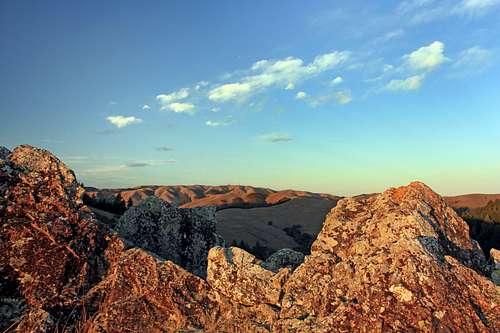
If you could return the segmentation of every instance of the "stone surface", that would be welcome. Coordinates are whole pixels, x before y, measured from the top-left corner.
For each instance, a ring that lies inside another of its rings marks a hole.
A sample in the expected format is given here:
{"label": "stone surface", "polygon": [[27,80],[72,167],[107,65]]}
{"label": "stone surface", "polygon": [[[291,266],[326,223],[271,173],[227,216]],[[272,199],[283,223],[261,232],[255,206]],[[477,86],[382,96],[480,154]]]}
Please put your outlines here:
{"label": "stone surface", "polygon": [[234,247],[227,248],[217,247],[211,249],[209,255],[209,265],[207,278],[207,282],[216,290],[233,300],[244,305],[256,305],[260,303],[275,305],[279,305],[281,301],[282,291],[284,283],[290,275],[291,270],[287,268],[280,269],[277,273],[262,267],[262,261],[257,259],[251,254],[241,249]]}
{"label": "stone surface", "polygon": [[368,331],[372,332],[403,331],[471,331],[493,332],[499,329],[499,289],[481,274],[487,269],[484,256],[468,235],[468,227],[440,197],[422,183],[413,183],[408,186],[395,189],[390,189],[379,195],[364,199],[342,199],[328,216],[317,239],[313,244],[311,256],[307,257],[305,263],[298,267],[286,283],[280,316],[282,320],[277,323],[278,330],[315,331],[326,331],[333,326],[340,331]]}
{"label": "stone surface", "polygon": [[[15,149],[0,171],[0,302],[2,331],[10,326],[20,332],[78,331],[83,332],[498,332],[500,328],[500,289],[487,277],[491,272],[491,263],[487,263],[476,243],[469,238],[467,226],[442,199],[424,184],[414,183],[373,196],[341,200],[328,216],[309,256],[294,270],[281,260],[272,260],[266,264],[241,249],[215,247],[209,251],[207,280],[192,274],[173,262],[129,242],[98,222],[80,200],[82,190],[71,171],[49,152],[22,145]],[[139,217],[147,217],[147,208],[132,221],[130,228],[140,227]],[[162,244],[153,239],[157,231],[144,235],[152,239],[141,246]],[[273,269],[265,269],[267,264],[274,264]],[[147,225],[154,229],[152,218]]]}
{"label": "stone surface", "polygon": [[490,252],[491,272],[491,279],[496,283],[494,284],[500,285],[500,251],[496,249],[491,249]]}
{"label": "stone surface", "polygon": [[216,234],[215,207],[183,208],[177,208],[156,197],[150,197],[142,204],[129,208],[119,220],[116,226],[116,230],[120,236],[130,241],[135,245],[148,250],[183,267],[189,271],[199,276],[206,276],[208,250],[214,246],[223,245],[222,238]]}
{"label": "stone surface", "polygon": [[0,146],[0,160],[7,160],[10,153],[10,152],[6,147],[2,146]]}
{"label": "stone surface", "polygon": [[277,271],[282,268],[288,267],[289,268],[294,269],[304,262],[305,255],[302,253],[288,248],[284,248],[277,251],[270,256],[262,263],[262,267],[272,271]]}
{"label": "stone surface", "polygon": [[13,151],[4,167],[0,169],[0,239],[0,296],[11,298],[22,298],[28,307],[42,308],[62,314],[71,312],[81,296],[98,278],[105,265],[100,259],[100,249],[104,242],[104,234],[86,208],[81,204],[80,197],[83,190],[79,185],[72,171],[47,151],[27,146],[20,146]]}

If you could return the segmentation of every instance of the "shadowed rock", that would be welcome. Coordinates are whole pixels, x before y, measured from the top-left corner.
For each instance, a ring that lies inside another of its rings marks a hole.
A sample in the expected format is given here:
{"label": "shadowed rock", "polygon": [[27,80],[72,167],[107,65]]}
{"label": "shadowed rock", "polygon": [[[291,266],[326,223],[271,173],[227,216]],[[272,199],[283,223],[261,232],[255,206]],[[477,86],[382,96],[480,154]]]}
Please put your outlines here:
{"label": "shadowed rock", "polygon": [[491,249],[490,253],[491,271],[491,277],[495,284],[500,285],[500,251],[496,249]]}
{"label": "shadowed rock", "polygon": [[116,226],[116,230],[120,236],[130,241],[135,245],[153,252],[163,258],[172,261],[198,276],[206,276],[208,250],[214,246],[223,245],[223,239],[215,233],[216,226],[215,213],[215,207],[207,207],[180,209],[171,205],[156,197],[151,197],[143,204],[129,208],[119,220]]}
{"label": "shadowed rock", "polygon": [[270,256],[262,263],[262,267],[272,271],[277,271],[282,268],[288,267],[289,268],[294,269],[304,262],[305,255],[302,253],[288,248],[284,248],[277,251]]}
{"label": "shadowed rock", "polygon": [[0,160],[7,160],[8,156],[9,156],[10,152],[6,147],[2,146],[0,146]]}

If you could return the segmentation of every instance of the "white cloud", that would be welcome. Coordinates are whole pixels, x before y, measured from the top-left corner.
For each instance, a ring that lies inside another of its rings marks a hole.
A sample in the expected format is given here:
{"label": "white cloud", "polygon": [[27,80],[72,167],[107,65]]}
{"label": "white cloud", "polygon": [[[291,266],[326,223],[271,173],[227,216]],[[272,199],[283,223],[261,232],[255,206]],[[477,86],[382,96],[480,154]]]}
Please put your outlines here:
{"label": "white cloud", "polygon": [[342,83],[343,82],[343,78],[341,76],[337,76],[337,77],[333,79],[330,83],[332,85],[337,85]]}
{"label": "white cloud", "polygon": [[223,102],[231,100],[243,100],[251,94],[269,87],[276,86],[280,86],[286,89],[290,89],[295,86],[296,82],[332,69],[347,61],[350,57],[350,53],[337,51],[330,53],[317,56],[310,64],[305,65],[302,59],[291,57],[279,60],[261,60],[253,64],[250,70],[251,75],[244,76],[236,82],[223,84],[216,87],[208,92],[208,98],[213,101],[218,102]]}
{"label": "white cloud", "polygon": [[485,49],[478,46],[475,46],[464,50],[460,53],[455,61],[452,66],[456,73],[461,74],[468,74],[481,73],[486,69],[493,63],[494,57],[494,52],[490,50]]}
{"label": "white cloud", "polygon": [[292,83],[288,83],[288,84],[285,88],[285,90],[291,90],[295,89],[295,85]]}
{"label": "white cloud", "polygon": [[214,107],[210,109],[210,111],[216,113],[220,111],[220,108],[216,107]]}
{"label": "white cloud", "polygon": [[463,0],[460,4],[456,9],[457,13],[467,14],[471,15],[478,16],[485,14],[489,10],[500,4],[500,0]]}
{"label": "white cloud", "polygon": [[338,104],[347,104],[351,102],[352,100],[351,92],[348,90],[343,90],[345,91],[336,92],[335,95],[336,100]]}
{"label": "white cloud", "polygon": [[403,29],[398,29],[396,30],[390,31],[379,37],[373,40],[373,41],[375,44],[386,43],[392,40],[400,38],[403,36],[404,36],[405,32]]}
{"label": "white cloud", "polygon": [[148,104],[144,104],[141,108],[143,109],[141,110],[149,110],[151,108]]}
{"label": "white cloud", "polygon": [[335,67],[348,59],[350,55],[346,52],[331,52],[333,53],[324,54],[316,57],[313,62],[309,67],[311,67],[311,70],[318,72],[329,70]]}
{"label": "white cloud", "polygon": [[207,81],[200,81],[195,85],[194,89],[197,91],[204,87],[209,85],[209,82]]}
{"label": "white cloud", "polygon": [[417,75],[401,80],[391,80],[385,87],[386,90],[395,91],[407,91],[416,90],[420,88],[425,77],[424,75]]}
{"label": "white cloud", "polygon": [[417,70],[431,71],[435,69],[448,60],[444,55],[444,44],[439,41],[435,41],[427,46],[424,46],[403,57],[406,65],[412,69]]}
{"label": "white cloud", "polygon": [[237,99],[250,93],[252,89],[251,85],[247,83],[228,83],[230,84],[225,84],[218,87],[212,90],[208,94],[208,98],[213,101],[218,102],[222,102],[233,99]]}
{"label": "white cloud", "polygon": [[183,88],[178,91],[167,94],[161,94],[156,96],[157,101],[160,103],[161,107],[162,110],[169,107],[166,107],[173,102],[187,98],[189,95],[189,89],[187,88]]}
{"label": "white cloud", "polygon": [[114,125],[118,128],[122,128],[132,124],[137,124],[142,122],[142,119],[137,118],[132,116],[128,117],[120,116],[110,116],[106,118],[110,123]]}
{"label": "white cloud", "polygon": [[228,120],[222,120],[218,121],[208,120],[205,122],[206,125],[210,127],[214,127],[227,126],[233,123],[234,122],[230,119],[226,119]]}
{"label": "white cloud", "polygon": [[262,140],[274,143],[281,142],[291,141],[292,139],[293,138],[289,135],[285,133],[280,133],[274,132],[272,133],[264,134],[258,137]]}
{"label": "white cloud", "polygon": [[189,103],[183,103],[175,102],[166,105],[161,109],[168,109],[176,113],[182,113],[193,114],[195,111],[195,107],[193,104]]}
{"label": "white cloud", "polygon": [[295,97],[297,99],[303,99],[307,97],[307,93],[306,93],[302,91],[301,91],[297,93]]}

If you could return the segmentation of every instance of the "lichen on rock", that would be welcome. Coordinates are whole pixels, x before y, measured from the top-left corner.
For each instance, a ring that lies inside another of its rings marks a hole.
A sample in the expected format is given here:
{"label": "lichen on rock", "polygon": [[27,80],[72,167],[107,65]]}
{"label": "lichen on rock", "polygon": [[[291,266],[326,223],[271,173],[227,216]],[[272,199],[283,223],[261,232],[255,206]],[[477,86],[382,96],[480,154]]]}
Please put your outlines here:
{"label": "lichen on rock", "polygon": [[215,207],[185,208],[177,208],[156,197],[150,197],[142,204],[129,208],[119,220],[115,228],[120,236],[130,241],[135,245],[150,251],[165,259],[170,260],[198,276],[206,276],[207,260],[208,252],[212,246],[224,245],[222,238],[216,234]]}

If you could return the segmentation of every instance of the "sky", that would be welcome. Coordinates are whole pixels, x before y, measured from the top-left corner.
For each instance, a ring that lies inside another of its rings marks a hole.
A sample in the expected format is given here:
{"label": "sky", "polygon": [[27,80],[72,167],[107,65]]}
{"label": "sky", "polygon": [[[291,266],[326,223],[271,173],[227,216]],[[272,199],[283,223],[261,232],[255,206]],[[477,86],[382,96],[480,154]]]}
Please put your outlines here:
{"label": "sky", "polygon": [[423,181],[441,194],[500,193],[500,0],[316,1],[55,1],[1,0],[0,6],[0,143],[11,149],[23,143],[48,149],[70,166],[85,186],[122,187],[145,185],[204,184],[212,185],[239,184],[284,189],[288,188],[344,195],[376,192],[416,180]]}

